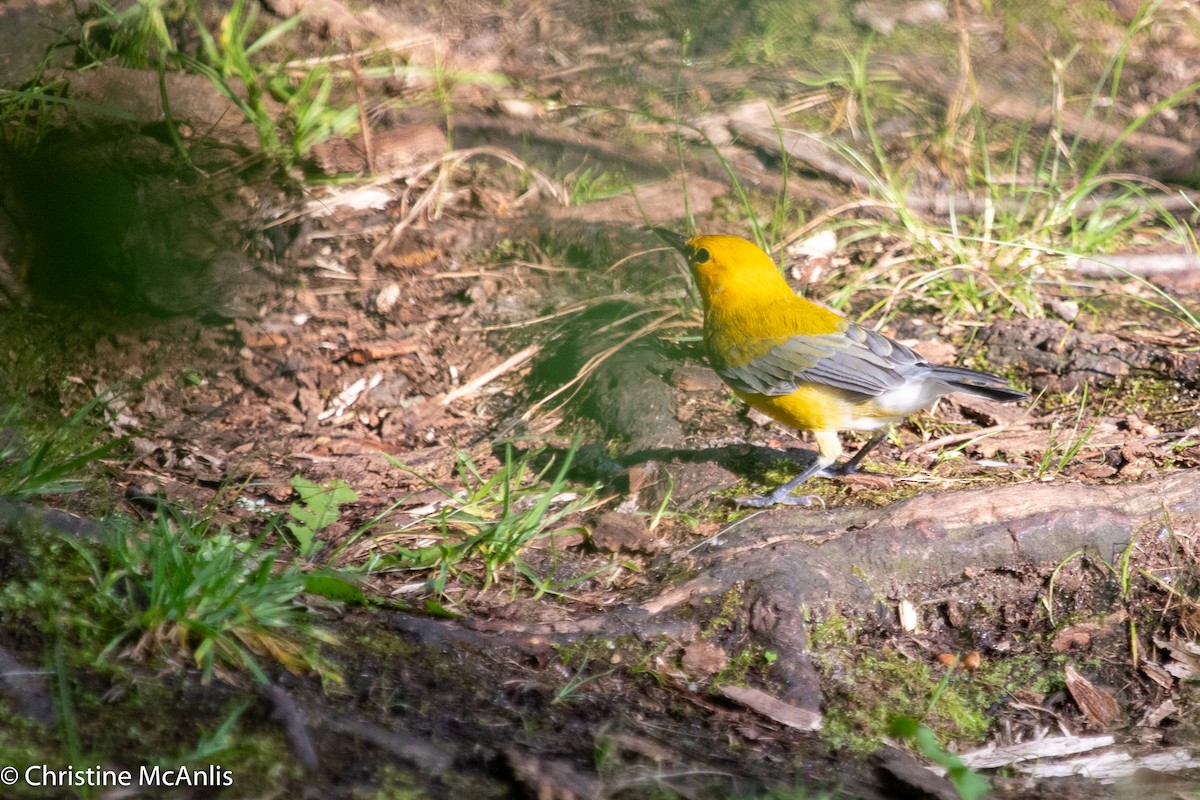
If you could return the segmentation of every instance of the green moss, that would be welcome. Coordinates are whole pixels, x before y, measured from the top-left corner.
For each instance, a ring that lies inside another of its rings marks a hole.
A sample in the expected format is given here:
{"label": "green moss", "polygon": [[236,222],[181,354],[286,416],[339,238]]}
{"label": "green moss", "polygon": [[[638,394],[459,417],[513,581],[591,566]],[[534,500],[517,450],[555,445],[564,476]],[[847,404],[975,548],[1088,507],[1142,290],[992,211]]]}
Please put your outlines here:
{"label": "green moss", "polygon": [[846,647],[852,644],[854,640],[855,623],[852,619],[842,615],[835,614],[823,620],[811,623],[808,631],[811,649],[820,649]]}
{"label": "green moss", "polygon": [[1179,382],[1160,376],[1139,376],[1123,381],[1118,385],[1099,392],[1096,401],[1103,407],[1117,413],[1132,413],[1151,421],[1164,418],[1175,419],[1178,412],[1195,408],[1196,395],[1182,388]]}
{"label": "green moss", "polygon": [[[736,582],[721,596],[720,607],[716,614],[705,623],[700,635],[701,639],[709,639],[733,627],[742,616],[744,599],[744,583]],[[715,602],[713,597],[706,597],[703,601],[703,605],[710,605]]]}
{"label": "green moss", "polygon": [[756,645],[749,645],[730,655],[724,668],[714,675],[709,681],[709,685],[713,687],[724,685],[748,685],[752,675],[762,675],[769,669],[776,659],[777,655],[763,647]]}
{"label": "green moss", "polygon": [[56,636],[74,648],[81,650],[85,661],[96,655],[106,642],[114,626],[119,624],[117,606],[106,592],[99,591],[94,582],[94,575],[81,547],[77,547],[59,534],[10,527],[0,529],[0,577],[0,626],[8,642],[36,635],[38,640]]}
{"label": "green moss", "polygon": [[[1053,690],[1053,670],[1034,656],[987,660],[973,673],[957,669],[946,679],[946,667],[915,658],[889,647],[869,649],[855,646],[856,626],[853,620],[835,616],[811,625],[810,634],[815,663],[826,677],[827,693],[823,707],[825,715],[824,740],[833,749],[866,752],[877,747],[895,714],[911,716],[934,730],[940,741],[980,742],[985,739],[992,724],[991,708],[1011,693],[1024,687],[1047,692]],[[947,684],[939,691],[939,686],[945,678]]]}
{"label": "green moss", "polygon": [[[23,717],[12,714],[0,703],[0,762],[20,769],[41,764],[53,769],[102,764],[136,773],[140,765],[170,767],[218,764],[233,775],[235,785],[213,797],[261,796],[302,778],[302,769],[290,755],[278,727],[266,720],[250,722],[243,717],[218,736],[224,722],[242,709],[243,698],[231,697],[218,708],[212,708],[212,695],[206,690],[195,694],[187,686],[155,681],[122,679],[126,673],[71,663],[67,665],[72,712],[63,724],[70,726],[79,743],[79,757],[73,758],[60,731],[41,728]],[[45,790],[28,787],[22,782],[6,790],[6,797],[44,797]]]}
{"label": "green moss", "polygon": [[354,791],[348,796],[354,800],[421,800],[430,796],[419,777],[394,765],[384,764],[372,776],[378,787]]}

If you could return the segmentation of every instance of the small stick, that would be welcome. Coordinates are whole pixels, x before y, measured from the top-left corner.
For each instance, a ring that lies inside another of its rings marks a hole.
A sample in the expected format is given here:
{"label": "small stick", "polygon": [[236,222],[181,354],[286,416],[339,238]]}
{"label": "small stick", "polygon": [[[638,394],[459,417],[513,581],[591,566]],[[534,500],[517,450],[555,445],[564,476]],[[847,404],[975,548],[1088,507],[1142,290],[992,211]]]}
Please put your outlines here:
{"label": "small stick", "polygon": [[441,405],[448,405],[457,400],[473,394],[498,377],[518,367],[533,358],[541,349],[541,344],[533,344],[516,353],[497,366],[487,371],[444,396],[441,401]]}
{"label": "small stick", "polygon": [[984,437],[1010,429],[1028,428],[1028,423],[1024,422],[1018,423],[1004,423],[957,434],[953,434],[938,438],[907,450],[902,453],[902,458],[906,461],[915,456],[946,446]]}
{"label": "small stick", "polygon": [[372,175],[376,174],[374,152],[373,137],[366,109],[366,99],[356,45],[356,43],[352,37],[350,44],[349,62],[357,101],[360,131],[368,174]]}

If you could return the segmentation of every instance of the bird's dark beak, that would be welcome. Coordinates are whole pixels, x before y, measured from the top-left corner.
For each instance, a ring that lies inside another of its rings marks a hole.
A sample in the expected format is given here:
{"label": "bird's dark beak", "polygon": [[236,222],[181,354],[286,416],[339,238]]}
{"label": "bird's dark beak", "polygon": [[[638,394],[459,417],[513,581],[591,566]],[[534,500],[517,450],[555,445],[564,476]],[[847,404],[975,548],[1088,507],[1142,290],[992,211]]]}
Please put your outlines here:
{"label": "bird's dark beak", "polygon": [[656,227],[649,228],[661,241],[677,250],[688,260],[691,256],[691,249],[688,245],[689,239],[684,236],[667,229]]}

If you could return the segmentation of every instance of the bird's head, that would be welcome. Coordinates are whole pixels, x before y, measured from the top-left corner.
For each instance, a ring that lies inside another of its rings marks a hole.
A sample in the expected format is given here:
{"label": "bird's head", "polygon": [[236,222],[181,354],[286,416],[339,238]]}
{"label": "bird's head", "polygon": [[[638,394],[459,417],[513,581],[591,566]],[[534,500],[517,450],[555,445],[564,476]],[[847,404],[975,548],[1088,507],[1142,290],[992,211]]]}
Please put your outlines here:
{"label": "bird's head", "polygon": [[781,283],[786,289],[786,283],[770,256],[755,244],[741,237],[725,235],[702,235],[689,239],[656,228],[660,236],[683,254],[688,263],[705,303],[709,304],[719,295],[726,293],[754,293],[779,290]]}

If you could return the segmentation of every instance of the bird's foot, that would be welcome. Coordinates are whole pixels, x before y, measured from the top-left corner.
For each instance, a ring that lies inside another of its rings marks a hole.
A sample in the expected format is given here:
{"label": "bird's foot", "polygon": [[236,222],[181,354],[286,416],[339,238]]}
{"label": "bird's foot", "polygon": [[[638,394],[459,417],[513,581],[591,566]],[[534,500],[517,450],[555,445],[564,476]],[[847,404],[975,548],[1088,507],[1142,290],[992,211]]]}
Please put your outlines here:
{"label": "bird's foot", "polygon": [[789,492],[777,491],[761,495],[737,499],[735,502],[737,507],[742,508],[746,507],[760,509],[778,505],[801,506],[807,508],[811,508],[818,504],[824,509],[825,501],[818,495],[793,495]]}

